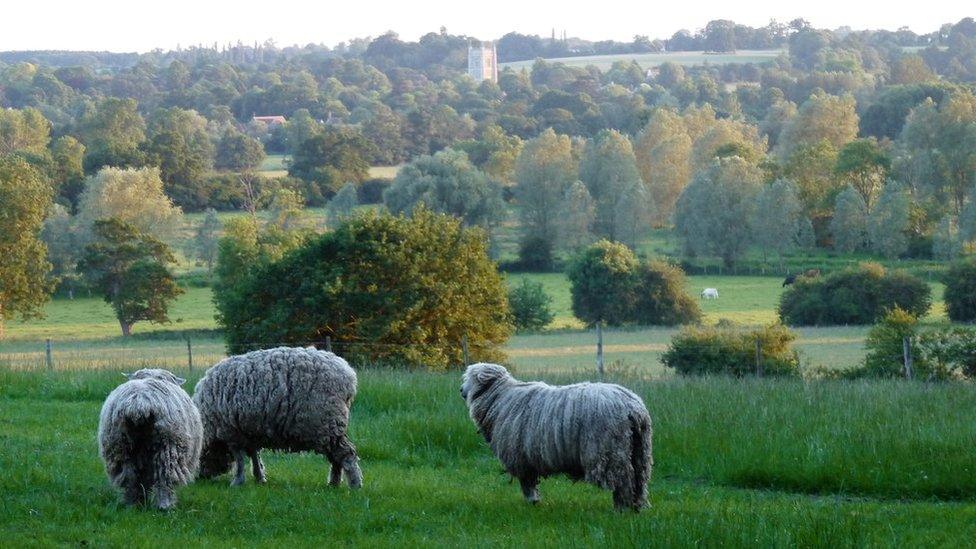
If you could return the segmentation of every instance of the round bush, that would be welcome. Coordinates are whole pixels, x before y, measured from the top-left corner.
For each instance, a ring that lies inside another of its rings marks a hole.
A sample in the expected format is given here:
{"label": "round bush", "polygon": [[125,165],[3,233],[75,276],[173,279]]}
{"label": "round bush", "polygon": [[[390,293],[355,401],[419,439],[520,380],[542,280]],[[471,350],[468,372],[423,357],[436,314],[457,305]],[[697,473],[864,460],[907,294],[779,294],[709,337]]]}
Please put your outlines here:
{"label": "round bush", "polygon": [[951,265],[944,277],[945,288],[944,297],[947,312],[950,319],[957,322],[976,322],[976,259],[968,259]]}
{"label": "round bush", "polygon": [[867,263],[855,268],[841,271],[819,278],[802,277],[780,296],[779,315],[783,323],[800,326],[817,325],[872,324],[889,311],[897,307],[917,317],[925,316],[931,305],[931,289],[925,282],[907,273],[899,271],[888,272],[879,264]]}
{"label": "round bush", "polygon": [[650,261],[640,265],[637,274],[638,284],[633,314],[633,319],[636,324],[673,326],[700,322],[702,314],[698,302],[687,293],[685,273],[679,268],[660,261]]}
{"label": "round bush", "polygon": [[483,231],[463,228],[456,219],[420,208],[410,217],[365,213],[341,223],[335,231],[314,238],[281,259],[256,268],[235,282],[220,302],[220,313],[230,351],[235,353],[282,344],[304,345],[331,337],[336,352],[351,360],[442,369],[463,364],[461,342],[466,336],[472,361],[502,361],[500,348],[512,331],[504,282],[488,255]]}
{"label": "round bush", "polygon": [[602,240],[585,249],[571,264],[567,275],[571,283],[572,309],[575,316],[589,325],[604,322],[610,325],[621,325],[631,320],[631,315],[636,299],[636,277],[638,262],[632,251],[623,244]]}
{"label": "round bush", "polygon": [[554,316],[550,308],[553,299],[545,292],[541,283],[531,281],[527,279],[522,279],[521,283],[509,291],[508,298],[514,326],[518,331],[538,331],[543,329],[553,320]]}

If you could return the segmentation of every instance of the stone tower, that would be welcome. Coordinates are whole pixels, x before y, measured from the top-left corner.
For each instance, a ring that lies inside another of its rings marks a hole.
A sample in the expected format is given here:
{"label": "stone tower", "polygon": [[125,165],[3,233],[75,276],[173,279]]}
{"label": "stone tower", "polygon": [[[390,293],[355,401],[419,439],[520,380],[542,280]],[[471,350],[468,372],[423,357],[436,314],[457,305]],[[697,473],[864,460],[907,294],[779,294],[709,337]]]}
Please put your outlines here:
{"label": "stone tower", "polygon": [[469,45],[468,54],[468,75],[476,81],[490,80],[497,83],[498,77],[497,55],[495,42],[481,42],[476,45]]}

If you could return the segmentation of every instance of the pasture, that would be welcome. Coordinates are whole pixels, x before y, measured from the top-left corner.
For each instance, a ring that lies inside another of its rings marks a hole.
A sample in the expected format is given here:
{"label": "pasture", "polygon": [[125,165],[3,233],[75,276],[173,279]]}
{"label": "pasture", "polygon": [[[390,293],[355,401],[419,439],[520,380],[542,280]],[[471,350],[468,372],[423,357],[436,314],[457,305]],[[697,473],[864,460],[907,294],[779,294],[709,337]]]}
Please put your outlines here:
{"label": "pasture", "polygon": [[[172,513],[123,508],[102,473],[95,437],[98,411],[105,396],[121,380],[116,371],[129,366],[123,358],[106,372],[0,373],[0,465],[6,473],[0,479],[0,532],[8,545],[224,545],[271,546],[333,543],[355,546],[550,546],[561,540],[573,546],[671,546],[698,543],[715,546],[861,546],[865,545],[958,546],[970,543],[976,533],[976,471],[971,460],[976,427],[967,411],[976,407],[976,395],[969,386],[878,382],[863,383],[712,379],[649,381],[626,377],[615,378],[643,396],[653,417],[655,469],[650,488],[651,507],[638,514],[612,511],[609,493],[559,478],[542,481],[542,503],[530,507],[506,476],[474,428],[457,393],[459,375],[361,370],[359,395],[353,408],[351,434],[360,452],[365,479],[362,491],[326,487],[326,460],[313,455],[265,453],[269,484],[230,488],[228,477],[198,482],[179,490],[180,503]],[[575,376],[544,376],[554,382],[577,380]]]}
{"label": "pasture", "polygon": [[[614,62],[621,61],[626,62],[635,61],[645,69],[655,67],[667,62],[688,66],[709,64],[714,65],[754,63],[753,64],[769,63],[785,51],[779,50],[741,50],[734,53],[711,54],[699,51],[646,53],[600,55],[554,58],[544,60],[553,63],[560,63],[570,66],[583,67],[592,65],[598,67],[602,72],[610,69]],[[510,68],[514,70],[531,69],[535,59],[500,63],[499,68]]]}

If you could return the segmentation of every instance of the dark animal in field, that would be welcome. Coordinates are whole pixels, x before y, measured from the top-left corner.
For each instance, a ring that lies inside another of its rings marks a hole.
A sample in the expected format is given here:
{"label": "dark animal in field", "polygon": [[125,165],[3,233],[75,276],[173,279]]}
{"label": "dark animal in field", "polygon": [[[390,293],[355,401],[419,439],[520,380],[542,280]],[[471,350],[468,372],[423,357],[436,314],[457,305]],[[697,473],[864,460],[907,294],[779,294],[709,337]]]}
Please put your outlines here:
{"label": "dark animal in field", "polygon": [[480,363],[469,366],[463,376],[461,395],[468,405],[470,416],[507,472],[519,480],[525,498],[533,504],[539,501],[538,484],[540,479],[561,473],[612,491],[615,509],[630,508],[637,510],[647,505],[647,486],[653,462],[651,444],[652,428],[650,416],[641,398],[621,385],[602,383],[581,383],[556,387],[542,382],[521,382],[512,377],[504,367],[494,364]]}
{"label": "dark animal in field", "polygon": [[786,287],[786,286],[794,284],[797,278],[797,275],[790,275],[785,278],[785,279],[782,284],[782,287]]}

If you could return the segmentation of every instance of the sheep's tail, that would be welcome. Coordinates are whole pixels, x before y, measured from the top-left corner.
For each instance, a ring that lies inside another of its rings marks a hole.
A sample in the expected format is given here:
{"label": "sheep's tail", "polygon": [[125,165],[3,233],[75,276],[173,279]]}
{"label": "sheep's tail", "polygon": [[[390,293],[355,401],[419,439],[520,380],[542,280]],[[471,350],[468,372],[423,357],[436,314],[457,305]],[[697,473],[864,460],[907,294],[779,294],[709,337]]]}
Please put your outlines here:
{"label": "sheep's tail", "polygon": [[632,413],[629,418],[631,423],[631,464],[634,472],[633,501],[633,509],[639,509],[647,505],[647,485],[650,479],[653,462],[651,439],[652,434],[650,417],[646,413]]}

